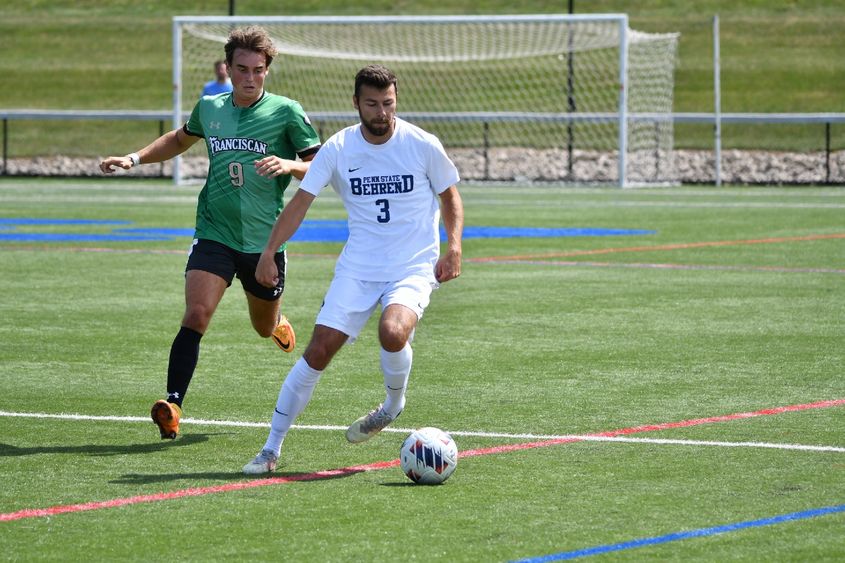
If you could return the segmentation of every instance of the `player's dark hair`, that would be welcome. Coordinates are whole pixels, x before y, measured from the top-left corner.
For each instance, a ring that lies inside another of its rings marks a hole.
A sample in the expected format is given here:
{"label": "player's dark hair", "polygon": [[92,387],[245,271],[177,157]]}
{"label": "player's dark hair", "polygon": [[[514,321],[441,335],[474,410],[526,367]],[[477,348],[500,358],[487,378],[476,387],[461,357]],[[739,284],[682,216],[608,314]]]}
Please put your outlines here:
{"label": "player's dark hair", "polygon": [[248,26],[250,27],[235,29],[229,35],[228,40],[224,48],[226,56],[226,61],[231,67],[233,60],[233,55],[235,50],[239,48],[255,52],[264,54],[266,66],[268,69],[273,59],[278,53],[269,35],[263,28],[256,26]]}
{"label": "player's dark hair", "polygon": [[365,85],[380,90],[385,90],[392,84],[398,94],[398,83],[397,78],[391,70],[381,65],[373,64],[362,68],[357,74],[355,80],[355,87],[354,94],[356,98],[359,97],[361,87]]}

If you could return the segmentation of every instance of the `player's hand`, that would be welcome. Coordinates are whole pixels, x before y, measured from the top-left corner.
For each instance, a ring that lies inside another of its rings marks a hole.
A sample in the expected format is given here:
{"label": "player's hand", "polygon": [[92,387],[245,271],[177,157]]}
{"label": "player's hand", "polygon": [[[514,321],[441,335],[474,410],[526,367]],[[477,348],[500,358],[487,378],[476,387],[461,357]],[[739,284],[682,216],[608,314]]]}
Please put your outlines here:
{"label": "player's hand", "polygon": [[461,252],[450,250],[437,261],[434,272],[436,280],[441,283],[457,278],[461,273]]}
{"label": "player's hand", "polygon": [[256,267],[255,276],[257,282],[263,286],[270,288],[276,287],[279,280],[279,273],[277,264],[276,264],[274,255],[263,252]]}
{"label": "player's hand", "polygon": [[102,173],[108,174],[113,173],[117,167],[128,170],[133,166],[132,160],[127,156],[118,157],[114,156],[110,156],[101,161],[99,167]]}
{"label": "player's hand", "polygon": [[256,173],[261,176],[270,178],[274,178],[281,175],[290,174],[292,165],[295,164],[294,161],[283,159],[275,155],[271,155],[255,161],[255,165]]}

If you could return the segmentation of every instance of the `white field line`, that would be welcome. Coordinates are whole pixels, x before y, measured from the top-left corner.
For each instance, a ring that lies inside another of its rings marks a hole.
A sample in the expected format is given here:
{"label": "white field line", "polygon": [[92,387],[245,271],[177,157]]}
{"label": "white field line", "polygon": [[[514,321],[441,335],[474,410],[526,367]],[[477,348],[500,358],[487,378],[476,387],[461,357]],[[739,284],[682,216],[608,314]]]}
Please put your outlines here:
{"label": "white field line", "polygon": [[461,181],[462,190],[475,197],[513,196],[572,195],[595,195],[615,197],[619,195],[634,198],[640,197],[644,198],[649,197],[667,198],[688,197],[754,199],[768,198],[801,199],[811,197],[822,197],[839,198],[843,196],[841,188],[833,186],[826,188],[772,188],[756,187],[750,189],[746,187],[728,187],[696,189],[690,186],[684,186],[676,188],[661,187],[655,188],[639,188],[631,190],[620,190],[614,187],[600,187],[545,185],[492,185],[470,181]]}
{"label": "white field line", "polygon": [[[590,442],[611,442],[693,446],[734,447],[845,453],[845,447],[757,442],[732,442],[718,441],[620,437],[616,436],[580,435],[550,435],[526,433],[519,434],[470,431],[449,431],[449,435],[456,436],[513,439],[548,440],[566,440]],[[111,422],[135,422],[152,423],[149,417],[123,416],[105,416],[72,414],[32,413],[0,411],[0,417],[8,417]],[[270,424],[266,422],[233,421],[184,418],[181,423],[190,425],[256,428],[269,428]],[[347,426],[325,425],[294,425],[293,429],[327,431],[345,431]],[[382,431],[405,434],[412,432],[412,428],[402,428],[388,427]]]}
{"label": "white field line", "polygon": [[[772,202],[713,201],[709,202],[695,201],[651,201],[597,200],[539,199],[528,202],[524,200],[517,201],[520,206],[533,207],[598,208],[621,207],[656,207],[679,208],[776,209],[845,209],[845,203],[827,202]],[[511,206],[515,204],[515,200],[491,197],[490,199],[477,198],[473,199],[465,198],[469,201],[492,206]]]}
{"label": "white field line", "polygon": [[[38,196],[36,201],[47,203],[69,203],[96,204],[100,203],[107,204],[127,203],[148,204],[196,204],[197,199],[196,195],[186,196],[149,195],[105,196],[92,195],[90,196],[61,194],[52,193]],[[34,195],[18,196],[12,196],[0,195],[0,202],[11,204],[20,204],[31,203],[36,199]]]}
{"label": "white field line", "polygon": [[[772,208],[795,209],[844,209],[845,203],[838,202],[811,201],[815,198],[841,199],[842,193],[840,189],[820,190],[771,191],[760,188],[752,190],[723,188],[717,193],[708,191],[659,189],[628,192],[621,194],[610,188],[558,188],[552,187],[484,188],[480,191],[470,183],[465,196],[469,201],[491,205],[526,205],[538,207],[644,207],[768,209]],[[41,201],[60,203],[111,203],[194,204],[197,200],[196,190],[166,186],[131,186],[131,189],[93,183],[65,183],[58,191],[54,186],[42,187],[28,183],[12,184],[0,186],[0,203],[30,203],[35,196]],[[613,199],[605,198],[560,198],[567,195],[614,195]],[[333,199],[333,193],[323,198],[323,203],[330,201],[339,207],[339,199]],[[691,198],[711,198],[710,201],[690,201]],[[530,203],[525,199],[528,195],[536,196]],[[626,199],[615,197],[623,194]],[[776,201],[764,201],[767,197]],[[810,201],[787,201],[801,199]]]}
{"label": "white field line", "polygon": [[[625,197],[638,198],[656,197],[662,198],[688,197],[754,199],[768,198],[799,199],[818,197],[841,198],[843,193],[840,187],[773,188],[755,187],[750,189],[745,187],[723,187],[716,189],[699,189],[689,186],[674,188],[666,187],[652,188],[639,188],[624,192]],[[153,185],[141,184],[127,177],[127,182],[119,184],[101,183],[97,180],[87,181],[83,178],[65,179],[58,188],[54,183],[42,184],[30,181],[15,182],[11,177],[0,188],[0,192],[53,193],[57,191],[79,191],[113,193],[132,193],[145,192],[182,194],[192,191],[196,194],[202,186],[202,181],[183,186],[175,186],[167,179]],[[523,197],[527,195],[589,195],[612,196],[622,195],[622,191],[612,187],[563,186],[554,184],[535,186],[519,184],[491,184],[468,181],[462,182],[463,188],[468,194],[479,197],[499,195]]]}
{"label": "white field line", "polygon": [[[596,200],[545,200],[530,202],[520,200],[519,205],[532,207],[601,208],[618,207],[693,208],[736,209],[824,209],[828,210],[845,209],[845,203],[807,202],[698,202],[666,201],[618,201]],[[181,196],[177,195],[94,195],[89,196],[78,194],[46,193],[38,197],[39,202],[57,203],[98,204],[132,203],[141,204],[196,204],[196,195]],[[33,195],[7,195],[0,193],[0,202],[10,204],[24,204],[33,202]],[[481,201],[487,205],[513,206],[515,201],[504,199],[496,200],[492,199]]]}

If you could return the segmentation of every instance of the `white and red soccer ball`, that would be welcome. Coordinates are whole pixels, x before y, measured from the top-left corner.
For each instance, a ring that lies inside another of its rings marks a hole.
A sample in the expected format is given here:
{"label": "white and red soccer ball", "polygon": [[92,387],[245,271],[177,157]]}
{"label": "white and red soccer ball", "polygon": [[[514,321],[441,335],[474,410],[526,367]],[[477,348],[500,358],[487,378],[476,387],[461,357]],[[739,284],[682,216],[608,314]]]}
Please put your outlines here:
{"label": "white and red soccer ball", "polygon": [[458,450],[456,444],[449,434],[437,428],[431,427],[425,427],[413,431],[405,440],[400,449],[400,464],[404,473],[415,483],[428,485],[441,484],[454,472],[458,461]]}

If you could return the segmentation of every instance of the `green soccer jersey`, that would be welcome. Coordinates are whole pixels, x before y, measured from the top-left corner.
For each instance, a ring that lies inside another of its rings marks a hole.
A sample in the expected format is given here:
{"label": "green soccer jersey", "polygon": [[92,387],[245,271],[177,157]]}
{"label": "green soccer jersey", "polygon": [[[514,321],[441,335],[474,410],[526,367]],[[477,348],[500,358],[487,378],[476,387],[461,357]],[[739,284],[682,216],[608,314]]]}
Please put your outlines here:
{"label": "green soccer jersey", "polygon": [[250,107],[235,107],[231,93],[201,98],[194,108],[185,129],[188,134],[204,137],[207,146],[209,162],[207,179],[198,199],[196,218],[195,238],[214,240],[241,252],[258,253],[264,249],[275,220],[283,206],[283,193],[290,182],[291,175],[283,175],[272,179],[259,176],[255,170],[254,162],[271,154],[290,160],[311,153],[319,147],[320,140],[300,104],[294,100],[265,92],[261,98]]}

